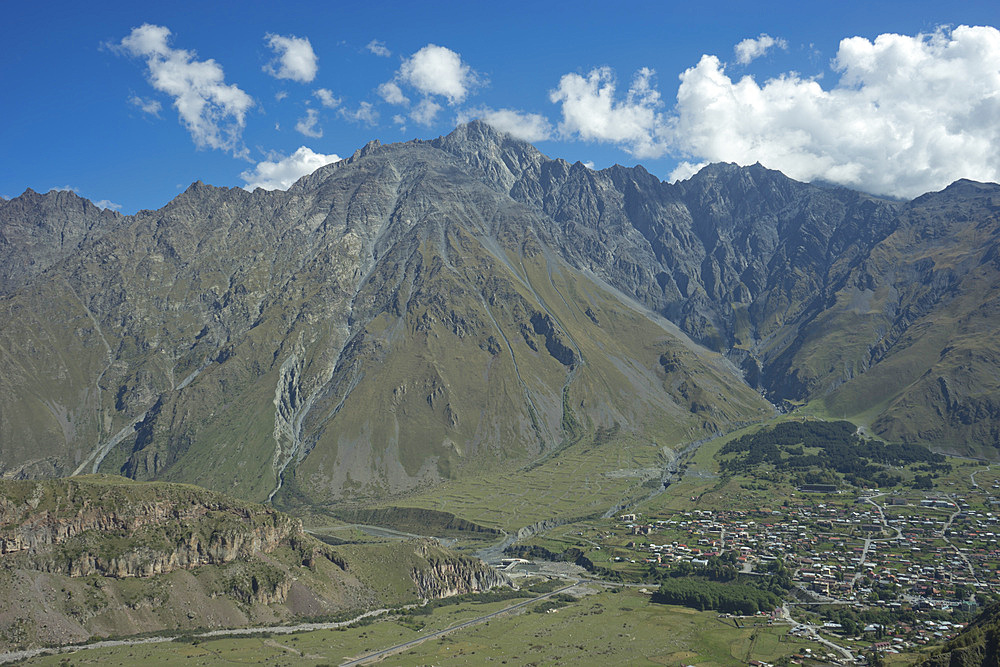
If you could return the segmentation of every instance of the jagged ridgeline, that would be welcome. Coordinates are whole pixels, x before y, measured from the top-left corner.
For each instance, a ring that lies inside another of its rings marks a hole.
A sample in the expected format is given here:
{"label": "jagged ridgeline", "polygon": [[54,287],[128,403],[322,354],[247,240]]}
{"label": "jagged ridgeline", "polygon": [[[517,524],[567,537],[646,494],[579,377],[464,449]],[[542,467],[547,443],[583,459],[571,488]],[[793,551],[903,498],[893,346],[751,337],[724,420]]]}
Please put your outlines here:
{"label": "jagged ridgeline", "polygon": [[682,184],[665,184],[638,167],[595,170],[547,158],[531,146],[475,122],[435,141],[366,146],[350,159],[322,168],[282,193],[216,188],[197,183],[161,210],[126,216],[104,213],[70,194],[26,195],[0,204],[0,257],[7,258],[0,293],[6,316],[0,326],[0,468],[6,476],[40,476],[102,471],[138,478],[193,482],[246,497],[310,503],[390,497],[453,478],[515,470],[616,426],[634,440],[672,446],[771,415],[771,401],[813,402],[832,416],[855,418],[889,439],[969,452],[993,449],[1000,422],[997,283],[999,186],[964,182],[906,204],[800,183],[758,166],[712,165]]}
{"label": "jagged ridgeline", "polygon": [[189,485],[131,482],[120,477],[87,475],[67,480],[0,481],[0,617],[4,631],[0,637],[0,648],[81,641],[92,636],[185,628],[228,627],[284,622],[303,617],[329,617],[432,598],[484,590],[507,583],[505,576],[474,559],[447,552],[431,540],[331,547],[304,533],[300,520],[264,506],[242,502]]}

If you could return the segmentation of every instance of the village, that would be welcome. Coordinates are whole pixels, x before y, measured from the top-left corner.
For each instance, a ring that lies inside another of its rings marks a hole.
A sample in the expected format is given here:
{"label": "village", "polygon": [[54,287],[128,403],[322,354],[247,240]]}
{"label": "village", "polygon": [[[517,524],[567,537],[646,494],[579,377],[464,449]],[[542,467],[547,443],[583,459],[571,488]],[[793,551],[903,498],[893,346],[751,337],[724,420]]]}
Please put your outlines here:
{"label": "village", "polygon": [[[745,574],[767,577],[778,565],[792,577],[794,602],[784,605],[797,620],[805,610],[830,638],[863,642],[865,646],[890,653],[954,637],[987,597],[1000,588],[1000,513],[991,500],[975,508],[956,494],[901,495],[867,491],[853,495],[824,489],[807,489],[771,508],[722,510],[698,510],[644,517],[633,513],[619,515],[614,529],[606,536],[625,548],[612,548],[607,558],[612,563],[696,572],[723,557]],[[836,623],[821,611],[838,608],[866,612],[863,616],[889,620],[866,623]],[[803,627],[791,631],[807,634]]]}

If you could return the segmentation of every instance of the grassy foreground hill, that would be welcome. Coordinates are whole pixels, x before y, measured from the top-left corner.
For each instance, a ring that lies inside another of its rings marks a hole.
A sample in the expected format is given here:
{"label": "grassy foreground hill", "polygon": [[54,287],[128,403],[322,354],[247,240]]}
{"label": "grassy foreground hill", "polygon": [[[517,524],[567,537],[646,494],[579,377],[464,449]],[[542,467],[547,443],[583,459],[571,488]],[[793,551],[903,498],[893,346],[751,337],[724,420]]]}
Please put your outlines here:
{"label": "grassy foreground hill", "polygon": [[429,540],[363,545],[328,546],[305,533],[300,520],[266,507],[240,501],[188,485],[134,482],[117,477],[87,476],[70,479],[0,482],[0,649],[82,641],[94,637],[180,629],[234,627],[285,622],[306,617],[326,617],[487,589],[505,583],[505,578],[477,560],[452,554]]}

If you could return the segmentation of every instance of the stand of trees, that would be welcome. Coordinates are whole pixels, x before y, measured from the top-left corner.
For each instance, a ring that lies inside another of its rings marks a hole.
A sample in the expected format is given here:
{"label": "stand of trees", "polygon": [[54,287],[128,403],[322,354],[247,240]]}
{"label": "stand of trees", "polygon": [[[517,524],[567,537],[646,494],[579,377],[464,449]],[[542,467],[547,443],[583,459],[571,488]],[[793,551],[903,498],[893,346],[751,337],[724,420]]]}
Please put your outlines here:
{"label": "stand of trees", "polygon": [[[898,476],[889,476],[885,467],[916,465],[928,472],[948,472],[951,468],[943,455],[932,452],[924,446],[893,443],[888,444],[858,436],[854,424],[844,421],[829,422],[819,421],[794,421],[779,424],[774,427],[743,436],[728,443],[719,450],[719,457],[736,454],[731,458],[721,459],[721,472],[730,474],[746,472],[763,464],[769,464],[779,471],[789,472],[815,470],[841,473],[849,482],[860,485],[878,486],[901,481]],[[818,452],[806,453],[805,448],[817,448]],[[806,480],[811,483],[827,483],[834,480],[813,481]]]}
{"label": "stand of trees", "polygon": [[717,610],[722,612],[751,615],[761,612],[769,612],[782,604],[780,598],[775,594],[750,585],[735,583],[725,583],[687,577],[666,580],[653,596],[652,602],[681,605],[700,610]]}

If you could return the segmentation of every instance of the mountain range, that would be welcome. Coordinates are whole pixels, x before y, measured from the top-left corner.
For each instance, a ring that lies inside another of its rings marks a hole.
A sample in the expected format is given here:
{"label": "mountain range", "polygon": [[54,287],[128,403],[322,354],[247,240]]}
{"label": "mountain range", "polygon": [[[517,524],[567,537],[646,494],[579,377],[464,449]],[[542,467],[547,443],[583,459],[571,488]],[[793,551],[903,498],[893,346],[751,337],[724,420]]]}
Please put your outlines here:
{"label": "mountain range", "polygon": [[795,180],[761,166],[709,165],[688,181],[666,184],[640,167],[599,170],[548,158],[529,144],[474,121],[437,140],[365,146],[348,159],[321,168],[283,192],[194,185],[161,209],[125,216],[99,209],[69,192],[26,193],[0,207],[0,464],[4,478],[29,478],[103,472],[139,479],[190,482],[250,500],[320,505],[390,499],[452,479],[516,471],[574,447],[591,446],[609,428],[666,450],[795,408],[851,420],[887,440],[925,444],[942,452],[995,457],[1000,437],[1000,346],[994,333],[1000,320],[1000,186],[965,180],[907,203]]}

